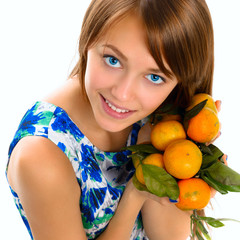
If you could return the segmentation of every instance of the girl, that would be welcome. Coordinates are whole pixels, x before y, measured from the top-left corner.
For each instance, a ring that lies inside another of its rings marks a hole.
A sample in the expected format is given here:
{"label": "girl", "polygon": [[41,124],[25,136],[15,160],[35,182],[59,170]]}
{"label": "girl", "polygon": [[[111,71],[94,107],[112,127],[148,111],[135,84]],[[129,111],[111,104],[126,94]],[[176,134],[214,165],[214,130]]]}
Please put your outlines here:
{"label": "girl", "polygon": [[148,193],[136,190],[131,180],[134,171],[128,151],[120,151],[124,146],[143,142],[149,139],[150,128],[147,119],[162,103],[171,102],[185,108],[195,93],[204,92],[211,94],[213,70],[213,34],[211,18],[205,0],[92,0],[83,21],[79,44],[79,60],[65,85],[46,98],[35,103],[25,114],[10,146],[7,176],[17,207],[33,240],[64,239],[72,240],[85,239],[144,239],[185,240],[190,234],[190,212],[182,212],[167,198],[159,198]]}

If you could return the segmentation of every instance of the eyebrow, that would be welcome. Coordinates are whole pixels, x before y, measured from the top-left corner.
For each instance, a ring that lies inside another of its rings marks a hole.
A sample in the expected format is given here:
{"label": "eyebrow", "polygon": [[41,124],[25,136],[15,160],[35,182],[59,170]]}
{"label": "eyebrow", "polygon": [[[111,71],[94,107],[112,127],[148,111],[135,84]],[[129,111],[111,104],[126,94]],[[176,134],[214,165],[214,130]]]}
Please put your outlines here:
{"label": "eyebrow", "polygon": [[127,61],[128,60],[126,56],[116,47],[110,44],[104,44],[103,47],[106,47],[111,49],[112,50],[119,56],[124,60]]}
{"label": "eyebrow", "polygon": [[149,69],[148,70],[148,71],[156,74],[163,74],[163,73],[159,68],[153,69],[155,68],[151,68]]}

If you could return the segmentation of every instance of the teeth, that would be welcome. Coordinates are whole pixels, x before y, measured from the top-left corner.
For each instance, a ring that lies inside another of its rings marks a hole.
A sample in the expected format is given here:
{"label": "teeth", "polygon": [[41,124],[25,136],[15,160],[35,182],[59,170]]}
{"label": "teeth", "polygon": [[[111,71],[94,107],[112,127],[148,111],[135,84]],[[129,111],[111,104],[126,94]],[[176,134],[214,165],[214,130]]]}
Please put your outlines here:
{"label": "teeth", "polygon": [[111,104],[108,100],[105,100],[105,101],[111,109],[119,113],[125,113],[130,111],[128,110],[120,109]]}

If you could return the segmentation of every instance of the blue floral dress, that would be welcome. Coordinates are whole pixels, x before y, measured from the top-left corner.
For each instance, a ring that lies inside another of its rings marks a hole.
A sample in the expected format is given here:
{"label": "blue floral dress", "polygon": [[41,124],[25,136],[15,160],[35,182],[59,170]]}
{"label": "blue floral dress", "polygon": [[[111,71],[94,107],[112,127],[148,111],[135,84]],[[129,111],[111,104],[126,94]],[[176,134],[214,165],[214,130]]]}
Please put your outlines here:
{"label": "blue floral dress", "polygon": [[[10,146],[9,153],[9,159],[13,149],[20,139],[26,136],[41,136],[47,138],[57,145],[64,153],[68,158],[71,163],[76,175],[81,191],[81,197],[79,202],[82,216],[83,225],[88,239],[94,239],[106,228],[110,220],[113,216],[128,180],[132,177],[134,170],[131,160],[126,156],[130,153],[128,151],[118,152],[104,152],[95,147],[73,122],[65,111],[61,108],[49,103],[38,101],[26,113],[21,122]],[[134,225],[131,237],[132,240],[139,240],[148,239],[145,234],[142,224],[140,213]],[[32,239],[33,239],[30,227],[25,213],[20,200],[16,192],[10,187],[16,205],[27,228]],[[144,121],[134,124],[133,129],[127,141],[127,145],[136,144],[137,134]]]}

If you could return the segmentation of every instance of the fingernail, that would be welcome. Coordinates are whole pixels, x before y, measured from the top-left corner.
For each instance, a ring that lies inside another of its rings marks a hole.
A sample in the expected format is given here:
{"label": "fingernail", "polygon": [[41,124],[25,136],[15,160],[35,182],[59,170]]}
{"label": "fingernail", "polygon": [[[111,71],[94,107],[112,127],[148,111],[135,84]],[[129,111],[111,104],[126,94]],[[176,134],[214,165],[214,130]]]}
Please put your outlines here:
{"label": "fingernail", "polygon": [[175,200],[169,198],[169,201],[173,203],[177,203],[179,201]]}

